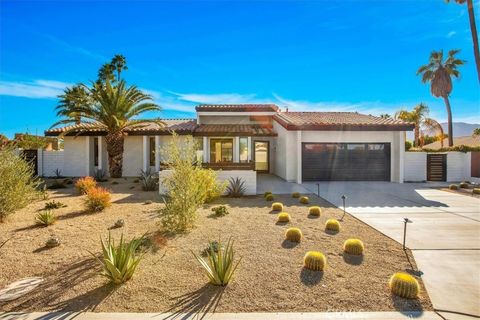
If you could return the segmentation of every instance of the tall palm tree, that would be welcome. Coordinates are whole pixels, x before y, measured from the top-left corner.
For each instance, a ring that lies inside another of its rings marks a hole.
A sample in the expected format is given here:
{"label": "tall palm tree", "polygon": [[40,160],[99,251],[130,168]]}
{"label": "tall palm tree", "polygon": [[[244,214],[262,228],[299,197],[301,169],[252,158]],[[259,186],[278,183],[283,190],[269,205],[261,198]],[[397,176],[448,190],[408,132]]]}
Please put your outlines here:
{"label": "tall palm tree", "polygon": [[[68,87],[64,90],[64,94],[60,95],[59,98],[60,99],[59,104],[65,109],[69,109],[75,106],[80,105],[88,105],[92,103],[91,98],[85,89],[80,83],[69,88]],[[81,114],[73,112],[67,117],[75,119],[75,123],[79,124],[81,121]]]}
{"label": "tall palm tree", "polygon": [[[72,118],[72,114],[80,114],[89,129],[96,129],[103,130],[107,132],[105,139],[107,148],[110,176],[115,178],[122,177],[124,142],[127,129],[133,129],[142,127],[152,122],[161,125],[163,124],[157,120],[135,120],[137,116],[148,111],[161,111],[160,107],[152,102],[152,97],[142,92],[135,86],[127,86],[124,80],[119,81],[114,87],[109,80],[107,78],[103,85],[98,86],[94,84],[90,87],[85,85],[81,85],[91,100],[91,103],[75,103],[75,101],[67,101],[67,103],[61,103],[56,107],[57,115],[65,118],[57,122],[52,127],[62,124],[70,124],[76,122],[76,118]],[[73,128],[63,134],[70,133],[76,129]],[[86,129],[77,129],[79,134]]]}
{"label": "tall palm tree", "polygon": [[429,63],[420,67],[417,71],[417,75],[422,75],[422,82],[425,83],[430,82],[430,90],[433,96],[443,98],[447,110],[448,118],[448,135],[449,147],[453,146],[453,130],[451,106],[450,105],[449,96],[453,88],[452,79],[451,77],[459,78],[460,74],[458,67],[464,64],[465,61],[457,58],[456,55],[461,50],[457,49],[448,51],[448,56],[444,62],[443,57],[443,51],[433,51],[430,56]]}
{"label": "tall palm tree", "polygon": [[116,54],[112,59],[110,65],[116,70],[117,74],[117,81],[120,81],[121,79],[120,75],[123,70],[128,70],[128,68],[126,64],[126,59],[123,55],[119,54]]}
{"label": "tall palm tree", "polygon": [[439,137],[443,145],[443,130],[440,125],[437,121],[433,119],[428,117],[429,111],[428,106],[423,103],[419,103],[412,111],[404,110],[400,110],[395,114],[395,118],[403,120],[414,124],[414,146],[416,147],[420,146],[420,137],[421,133],[434,131],[436,132],[440,132]]}
{"label": "tall palm tree", "polygon": [[99,84],[108,80],[112,82],[115,81],[115,77],[113,73],[115,69],[115,67],[110,63],[106,63],[99,69],[98,74],[98,79],[97,84]]}
{"label": "tall palm tree", "polygon": [[[480,83],[480,58],[479,47],[478,36],[476,26],[474,11],[473,0],[453,0],[458,4],[462,5],[466,2],[467,4],[469,19],[471,34],[472,35],[473,47],[474,55],[476,64],[477,74]],[[446,0],[447,4],[451,0]]]}

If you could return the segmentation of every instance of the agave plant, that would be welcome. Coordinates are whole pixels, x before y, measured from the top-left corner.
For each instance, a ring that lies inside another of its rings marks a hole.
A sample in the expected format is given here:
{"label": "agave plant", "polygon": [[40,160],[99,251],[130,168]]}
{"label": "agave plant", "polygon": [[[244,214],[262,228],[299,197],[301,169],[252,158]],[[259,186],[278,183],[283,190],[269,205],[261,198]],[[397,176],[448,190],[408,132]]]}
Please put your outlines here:
{"label": "agave plant", "polygon": [[106,174],[107,176],[107,174],[106,170],[100,169],[95,169],[93,179],[98,182],[103,182],[107,181]]}
{"label": "agave plant", "polygon": [[192,253],[200,264],[204,270],[211,283],[215,285],[222,286],[226,286],[231,279],[241,260],[241,259],[236,263],[234,263],[234,256],[233,241],[229,239],[225,248],[219,241],[216,247],[217,251],[216,252],[214,246],[210,246],[210,249],[208,253],[208,259],[207,261],[193,252]]}
{"label": "agave plant", "polygon": [[35,220],[36,218],[36,223],[41,225],[46,226],[52,225],[56,221],[56,217],[53,212],[52,210],[46,210],[41,212],[40,212],[36,215]]}
{"label": "agave plant", "polygon": [[228,197],[229,196],[239,198],[237,197],[242,197],[246,191],[245,183],[242,179],[238,177],[234,179],[232,176],[229,180],[229,184],[226,189]]}
{"label": "agave plant", "polygon": [[115,284],[121,284],[131,279],[138,265],[142,258],[142,256],[137,255],[136,251],[144,239],[144,236],[138,238],[134,238],[129,242],[124,241],[123,233],[121,236],[120,242],[117,246],[109,233],[107,241],[105,243],[101,238],[102,252],[102,259],[98,259],[103,268],[102,275],[109,279],[109,281]]}
{"label": "agave plant", "polygon": [[158,183],[158,176],[149,168],[145,171],[141,170],[140,180],[142,186],[142,190],[147,191],[152,191],[156,190]]}

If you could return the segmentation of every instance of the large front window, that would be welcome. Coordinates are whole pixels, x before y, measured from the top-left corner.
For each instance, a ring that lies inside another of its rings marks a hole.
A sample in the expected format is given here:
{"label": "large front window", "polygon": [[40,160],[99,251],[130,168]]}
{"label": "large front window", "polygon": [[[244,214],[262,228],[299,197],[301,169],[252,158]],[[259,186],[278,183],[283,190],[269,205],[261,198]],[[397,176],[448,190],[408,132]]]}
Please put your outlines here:
{"label": "large front window", "polygon": [[233,162],[233,139],[210,139],[210,162],[216,163],[217,162]]}
{"label": "large front window", "polygon": [[240,137],[239,140],[239,159],[240,163],[243,163],[248,162],[248,138],[246,137]]}

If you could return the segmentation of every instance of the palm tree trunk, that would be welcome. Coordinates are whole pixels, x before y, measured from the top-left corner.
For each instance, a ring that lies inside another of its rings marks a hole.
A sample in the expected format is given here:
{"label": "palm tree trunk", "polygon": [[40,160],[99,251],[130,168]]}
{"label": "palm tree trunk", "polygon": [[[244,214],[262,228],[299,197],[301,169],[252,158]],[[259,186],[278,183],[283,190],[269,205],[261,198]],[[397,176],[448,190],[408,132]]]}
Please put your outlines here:
{"label": "palm tree trunk", "polygon": [[107,149],[109,165],[109,173],[112,178],[118,178],[122,177],[123,156],[124,146],[124,136],[123,132],[114,132],[112,133],[108,133],[105,139],[107,145]]}
{"label": "palm tree trunk", "polygon": [[415,124],[414,133],[414,147],[418,147],[419,145],[419,128],[418,124]]}
{"label": "palm tree trunk", "polygon": [[479,50],[478,35],[477,33],[475,20],[473,4],[473,0],[467,0],[467,4],[471,31],[473,43],[474,51],[475,63],[476,61],[477,75],[480,83],[480,55]]}
{"label": "palm tree trunk", "polygon": [[452,117],[451,108],[448,96],[444,96],[444,101],[446,106],[448,118],[448,143],[449,147],[452,147],[453,145],[453,128]]}

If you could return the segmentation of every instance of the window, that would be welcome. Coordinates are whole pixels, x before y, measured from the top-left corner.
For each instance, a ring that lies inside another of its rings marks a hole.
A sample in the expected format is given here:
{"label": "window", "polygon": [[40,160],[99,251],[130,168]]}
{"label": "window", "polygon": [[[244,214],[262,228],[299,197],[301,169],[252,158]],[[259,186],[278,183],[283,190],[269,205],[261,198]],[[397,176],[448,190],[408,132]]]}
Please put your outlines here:
{"label": "window", "polygon": [[219,162],[233,162],[233,139],[210,139],[210,162],[214,163]]}
{"label": "window", "polygon": [[94,137],[94,166],[97,167],[99,166],[99,144],[98,137]]}
{"label": "window", "polygon": [[151,166],[155,166],[155,137],[149,137],[149,146],[150,150],[149,157],[149,165]]}
{"label": "window", "polygon": [[240,137],[239,140],[239,159],[240,163],[243,163],[248,162],[248,138],[246,137]]}

